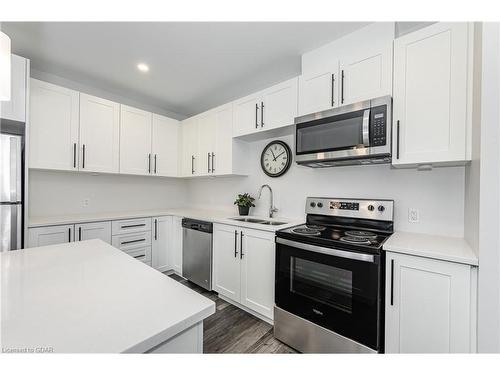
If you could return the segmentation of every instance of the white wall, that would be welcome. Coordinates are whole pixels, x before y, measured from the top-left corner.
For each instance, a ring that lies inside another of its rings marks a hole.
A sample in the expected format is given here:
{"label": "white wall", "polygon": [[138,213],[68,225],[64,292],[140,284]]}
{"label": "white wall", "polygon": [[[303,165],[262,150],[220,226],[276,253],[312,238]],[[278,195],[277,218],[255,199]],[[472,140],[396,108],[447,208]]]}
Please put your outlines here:
{"label": "white wall", "polygon": [[[260,169],[260,153],[269,140],[252,143],[249,157],[251,161],[251,174],[247,177],[213,178],[188,181],[189,205],[201,207],[216,207],[223,210],[231,209],[236,211],[232,204],[237,193],[248,192],[256,197],[258,189],[262,184],[267,183],[273,188],[275,196],[275,204],[279,210],[277,216],[296,218],[304,216],[305,198],[309,196],[366,198],[383,198],[395,200],[395,230],[432,233],[455,236],[463,236],[464,208],[464,167],[438,168],[427,172],[412,170],[400,170],[392,169],[388,166],[360,166],[314,169],[293,165],[286,175],[275,179],[267,177]],[[251,212],[258,215],[267,215],[268,203],[268,192],[264,191],[262,200],[256,202],[256,208]],[[410,207],[420,209],[420,221],[417,225],[408,223],[408,211]],[[293,150],[293,135],[280,138],[289,144]]]}
{"label": "white wall", "polygon": [[[185,206],[186,199],[185,184],[183,180],[167,178],[140,176],[112,175],[103,174],[95,175],[84,173],[30,170],[29,175],[29,217],[39,216],[68,215],[86,213],[100,213],[162,208],[167,208]],[[89,206],[83,208],[83,199],[90,199]]]}

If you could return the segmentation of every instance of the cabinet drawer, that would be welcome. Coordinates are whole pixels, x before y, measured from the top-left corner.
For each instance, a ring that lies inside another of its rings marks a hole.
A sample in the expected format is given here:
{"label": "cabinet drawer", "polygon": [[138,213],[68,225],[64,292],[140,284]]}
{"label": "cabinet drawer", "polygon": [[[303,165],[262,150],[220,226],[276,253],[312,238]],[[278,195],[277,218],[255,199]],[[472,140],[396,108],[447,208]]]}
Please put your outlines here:
{"label": "cabinet drawer", "polygon": [[112,236],[112,246],[117,248],[126,252],[131,249],[134,249],[147,246],[151,246],[151,231],[146,231],[148,232],[143,232],[133,233],[115,236]]}
{"label": "cabinet drawer", "polygon": [[142,262],[151,266],[151,256],[152,252],[151,250],[151,246],[143,246],[138,248],[130,249],[122,249],[125,253],[138,260]]}
{"label": "cabinet drawer", "polygon": [[112,236],[118,235],[138,232],[151,231],[151,218],[140,218],[136,219],[132,219],[116,221],[112,221]]}

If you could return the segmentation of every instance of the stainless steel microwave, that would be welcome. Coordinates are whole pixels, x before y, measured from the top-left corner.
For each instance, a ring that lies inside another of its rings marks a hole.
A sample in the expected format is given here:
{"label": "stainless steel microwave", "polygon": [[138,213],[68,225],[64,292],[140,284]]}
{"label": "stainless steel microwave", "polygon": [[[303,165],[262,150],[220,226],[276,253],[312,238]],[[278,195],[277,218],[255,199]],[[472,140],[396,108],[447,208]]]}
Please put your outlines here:
{"label": "stainless steel microwave", "polygon": [[347,165],[374,164],[391,163],[391,134],[392,112],[392,98],[387,96],[377,98],[295,118],[295,148],[296,160],[298,164],[316,168]]}

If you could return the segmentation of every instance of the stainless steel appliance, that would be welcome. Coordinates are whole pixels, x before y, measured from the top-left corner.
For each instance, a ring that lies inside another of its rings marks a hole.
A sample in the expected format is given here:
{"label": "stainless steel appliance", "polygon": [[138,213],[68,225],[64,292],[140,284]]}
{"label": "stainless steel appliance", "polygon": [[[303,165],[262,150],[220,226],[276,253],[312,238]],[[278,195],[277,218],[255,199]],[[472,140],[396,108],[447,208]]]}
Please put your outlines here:
{"label": "stainless steel appliance", "polygon": [[24,207],[24,185],[25,181],[24,177],[24,124],[6,120],[0,120],[1,131],[0,134],[0,240],[0,251],[16,250],[23,247]]}
{"label": "stainless steel appliance", "polygon": [[188,218],[182,219],[183,235],[183,260],[182,271],[185,278],[207,290],[212,290],[212,242],[213,224],[208,222],[201,221]]}
{"label": "stainless steel appliance", "polygon": [[383,352],[384,270],[384,254],[381,250],[383,242],[393,233],[393,200],[344,199],[332,198],[307,198],[306,205],[307,220],[305,224],[278,231],[276,237],[275,309],[274,320],[274,334],[276,338],[300,351],[310,353],[357,353]]}
{"label": "stainless steel appliance", "polygon": [[391,162],[391,133],[392,111],[392,100],[390,95],[345,106],[295,118],[296,163],[316,168],[323,167],[366,164],[382,164]]}

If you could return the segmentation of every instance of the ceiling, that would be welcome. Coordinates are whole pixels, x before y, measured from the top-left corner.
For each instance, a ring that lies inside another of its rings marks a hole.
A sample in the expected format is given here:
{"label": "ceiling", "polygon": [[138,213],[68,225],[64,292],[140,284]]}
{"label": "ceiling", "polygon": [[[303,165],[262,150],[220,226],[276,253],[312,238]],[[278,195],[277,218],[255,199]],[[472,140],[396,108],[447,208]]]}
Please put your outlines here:
{"label": "ceiling", "polygon": [[[243,96],[299,74],[300,74],[300,55],[364,26],[366,22],[264,22],[241,23],[205,22],[200,23],[176,22],[79,22],[75,23],[57,22],[2,22],[2,30],[11,37],[13,52],[31,59],[32,69],[52,74],[179,114],[180,118],[192,115]],[[136,67],[139,62],[147,63],[151,70],[147,73],[140,73]]]}

